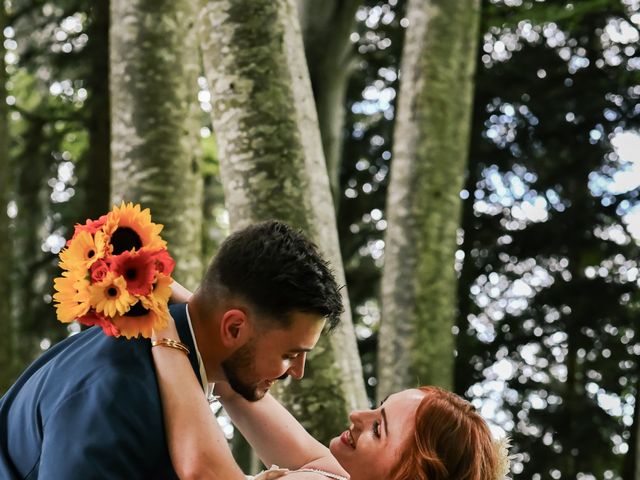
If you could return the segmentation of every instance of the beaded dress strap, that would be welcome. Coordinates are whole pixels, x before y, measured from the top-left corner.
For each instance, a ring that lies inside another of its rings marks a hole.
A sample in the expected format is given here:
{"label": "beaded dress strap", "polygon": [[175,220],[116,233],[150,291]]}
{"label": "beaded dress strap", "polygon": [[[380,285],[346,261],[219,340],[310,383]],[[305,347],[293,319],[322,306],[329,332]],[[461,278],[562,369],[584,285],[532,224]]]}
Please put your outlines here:
{"label": "beaded dress strap", "polygon": [[343,476],[332,473],[317,469],[312,469],[308,468],[306,469],[302,469],[296,470],[291,473],[295,473],[302,472],[316,473],[335,480],[348,480],[348,478]]}

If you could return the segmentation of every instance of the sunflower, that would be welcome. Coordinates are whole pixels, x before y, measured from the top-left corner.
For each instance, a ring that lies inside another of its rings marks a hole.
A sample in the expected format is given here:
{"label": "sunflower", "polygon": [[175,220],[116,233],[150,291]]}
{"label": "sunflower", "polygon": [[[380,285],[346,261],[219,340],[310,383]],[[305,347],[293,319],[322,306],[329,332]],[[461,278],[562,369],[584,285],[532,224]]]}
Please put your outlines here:
{"label": "sunflower", "polygon": [[103,281],[99,283],[89,286],[90,299],[91,305],[97,313],[102,313],[108,317],[112,317],[126,313],[137,300],[135,297],[130,295],[126,288],[126,281],[122,276],[118,276],[113,272],[108,272]]}
{"label": "sunflower", "polygon": [[[113,254],[117,255],[125,251],[129,251],[133,249],[138,250],[142,248],[147,248],[151,250],[156,250],[166,248],[166,243],[159,235],[164,225],[152,223],[149,209],[141,210],[140,205],[130,203],[126,204],[123,202],[119,207],[115,206],[112,211],[107,214],[104,230],[109,237],[109,241],[113,248]],[[115,226],[114,232],[109,231]]]}
{"label": "sunflower", "polygon": [[137,252],[133,252],[126,251],[116,256],[112,257],[112,268],[115,273],[125,278],[127,289],[130,294],[139,295],[147,295],[151,293],[155,272],[155,260],[149,251],[144,248]]}
{"label": "sunflower", "polygon": [[64,323],[69,323],[84,315],[89,311],[90,305],[90,301],[88,289],[89,281],[79,274],[68,272],[63,272],[61,277],[54,279],[54,288],[56,291],[53,298],[56,303],[56,312],[58,320]]}
{"label": "sunflower", "polygon": [[104,236],[96,234],[96,238],[90,233],[86,231],[80,231],[76,237],[60,254],[60,261],[59,266],[65,270],[81,270],[86,271],[97,260],[104,257],[105,251]]}

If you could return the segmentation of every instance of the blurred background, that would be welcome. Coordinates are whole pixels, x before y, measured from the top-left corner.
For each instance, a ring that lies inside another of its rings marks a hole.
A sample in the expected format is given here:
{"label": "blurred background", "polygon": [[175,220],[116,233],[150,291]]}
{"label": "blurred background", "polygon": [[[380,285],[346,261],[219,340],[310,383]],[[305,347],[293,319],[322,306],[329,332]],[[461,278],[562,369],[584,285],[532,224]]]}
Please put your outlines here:
{"label": "blurred background", "polygon": [[[236,1],[226,11],[220,2],[69,0],[4,0],[0,16],[0,194],[0,394],[32,360],[57,341],[80,330],[79,324],[58,324],[52,304],[53,278],[58,275],[57,256],[77,223],[101,215],[122,198],[149,205],[179,263],[175,278],[193,289],[222,238],[244,222],[277,216],[305,229],[331,257],[351,306],[340,340],[353,356],[334,373],[351,385],[331,390],[351,407],[375,402],[389,392],[428,382],[444,386],[471,400],[498,435],[510,434],[514,444],[513,477],[525,479],[640,479],[638,397],[640,393],[639,279],[640,205],[640,0],[360,0]],[[312,358],[307,386],[324,396]],[[336,433],[327,431],[308,425],[321,439]],[[286,401],[295,407],[302,400],[294,395]],[[346,413],[334,416],[344,425]]]}

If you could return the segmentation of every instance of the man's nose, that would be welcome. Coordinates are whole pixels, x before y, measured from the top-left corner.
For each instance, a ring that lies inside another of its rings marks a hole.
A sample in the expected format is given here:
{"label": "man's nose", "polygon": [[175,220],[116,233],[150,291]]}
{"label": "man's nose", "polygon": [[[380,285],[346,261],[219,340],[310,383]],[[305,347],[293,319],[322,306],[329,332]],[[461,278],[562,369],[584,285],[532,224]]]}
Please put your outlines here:
{"label": "man's nose", "polygon": [[287,372],[290,375],[297,380],[301,379],[304,375],[304,370],[306,358],[306,353],[302,353],[297,357],[293,360],[292,364]]}

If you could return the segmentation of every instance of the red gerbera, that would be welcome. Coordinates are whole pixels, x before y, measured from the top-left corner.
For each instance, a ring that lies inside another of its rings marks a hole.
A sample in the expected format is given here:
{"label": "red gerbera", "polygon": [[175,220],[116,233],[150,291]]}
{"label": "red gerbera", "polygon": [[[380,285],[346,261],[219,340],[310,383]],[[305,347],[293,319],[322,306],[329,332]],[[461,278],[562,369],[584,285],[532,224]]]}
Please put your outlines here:
{"label": "red gerbera", "polygon": [[74,234],[72,238],[67,242],[67,246],[72,242],[80,232],[85,231],[93,235],[105,224],[107,218],[107,214],[101,216],[98,220],[87,219],[84,225],[80,224],[75,224]]}
{"label": "red gerbera", "polygon": [[155,262],[152,255],[143,249],[137,252],[126,251],[112,258],[111,270],[125,278],[127,290],[130,294],[139,295],[148,295],[151,291],[153,281],[155,274]]}
{"label": "red gerbera", "polygon": [[83,316],[78,318],[78,322],[87,326],[92,326],[96,325],[101,327],[106,335],[117,337],[120,335],[120,331],[108,317],[101,313],[97,312],[94,310],[90,310],[87,314]]}

